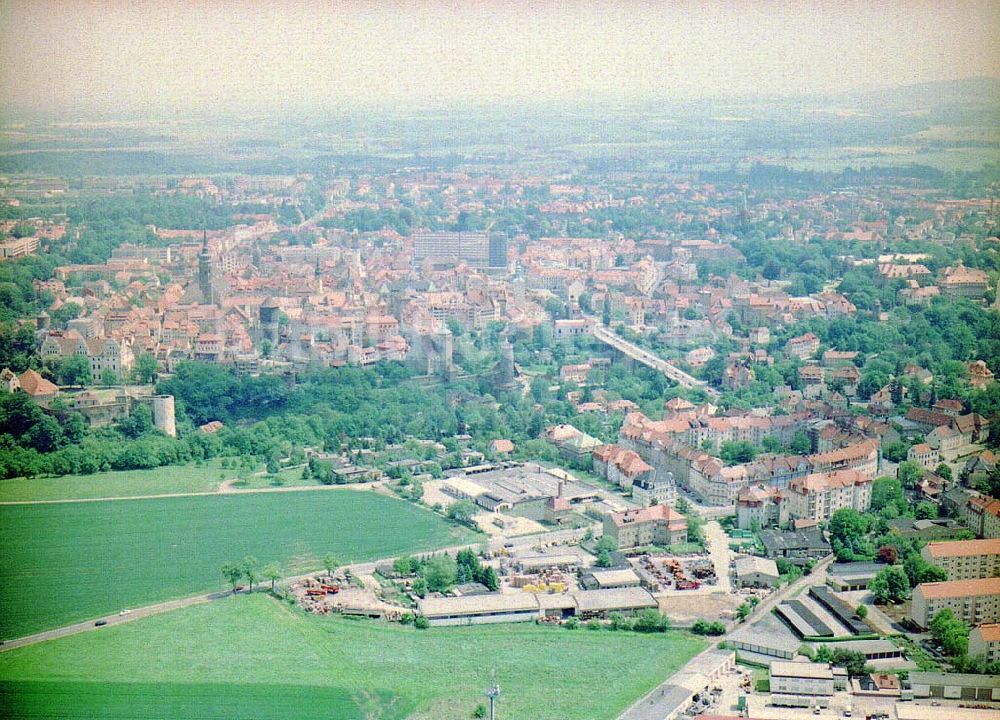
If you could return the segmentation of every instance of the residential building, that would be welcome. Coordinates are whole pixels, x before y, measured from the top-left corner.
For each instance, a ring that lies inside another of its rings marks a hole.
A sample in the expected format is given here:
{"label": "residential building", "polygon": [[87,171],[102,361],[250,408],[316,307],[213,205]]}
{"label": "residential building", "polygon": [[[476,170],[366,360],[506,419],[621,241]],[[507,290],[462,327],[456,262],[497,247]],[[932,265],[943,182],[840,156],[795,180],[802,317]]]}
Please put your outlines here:
{"label": "residential building", "polygon": [[737,513],[737,524],[740,529],[748,530],[755,528],[759,529],[782,524],[787,521],[787,514],[782,514],[782,509],[787,509],[787,505],[783,507],[781,491],[770,485],[757,485],[745,488],[740,491],[737,497],[736,509]]}
{"label": "residential building", "polygon": [[611,513],[604,517],[604,535],[615,542],[619,549],[645,546],[654,544],[664,546],[679,544],[687,541],[687,520],[683,515],[667,505],[654,505],[647,508]]}
{"label": "residential building", "polygon": [[1000,623],[983,624],[972,629],[969,636],[968,655],[972,657],[983,656],[987,662],[1000,662]]}
{"label": "residential building", "polygon": [[654,472],[648,475],[640,476],[633,481],[632,488],[632,499],[641,506],[673,504],[676,500],[677,492],[672,473],[668,472],[662,473]]}
{"label": "residential building", "polygon": [[561,424],[546,429],[545,434],[547,440],[557,447],[561,455],[570,462],[581,463],[589,461],[593,451],[602,445],[600,441],[584,433],[571,425]]}
{"label": "residential building", "polygon": [[8,386],[28,395],[36,402],[40,404],[44,404],[59,394],[59,388],[51,382],[45,379],[34,370],[29,368],[13,381],[8,381]]}
{"label": "residential building", "polygon": [[783,502],[787,505],[789,517],[798,519],[827,520],[838,510],[844,508],[852,508],[860,512],[866,511],[870,505],[872,481],[869,476],[856,470],[843,470],[834,472],[814,473],[802,478],[796,478],[790,481],[788,489],[782,494]]}
{"label": "residential building", "polygon": [[[413,234],[414,262],[426,260],[456,264],[464,262],[473,267],[483,268],[488,265],[490,258],[490,249],[489,234],[485,232],[417,232]],[[494,254],[495,259],[499,259],[499,249]]]}
{"label": "residential building", "polygon": [[979,538],[992,539],[1000,538],[1000,501],[986,496],[977,496],[969,499],[965,509],[966,524]]}
{"label": "residential building", "polygon": [[969,379],[969,384],[973,387],[980,389],[994,381],[995,377],[993,373],[983,360],[977,360],[967,364]]}
{"label": "residential building", "polygon": [[920,584],[913,591],[911,605],[911,615],[913,620],[919,627],[926,628],[937,613],[946,608],[951,609],[957,618],[971,625],[1000,622],[1000,577],[996,578],[957,580]]}
{"label": "residential building", "polygon": [[[935,428],[926,437],[926,443],[933,451],[939,455],[941,460],[953,460],[959,455],[959,449],[964,445],[964,436],[950,426],[940,426]],[[912,452],[913,447],[909,448]]]}
{"label": "residential building", "polygon": [[788,340],[785,346],[785,353],[791,357],[796,357],[803,360],[813,356],[818,350],[820,345],[820,341],[818,337],[812,333],[808,333]]}
{"label": "residential building", "polygon": [[983,539],[977,540],[934,542],[927,544],[921,551],[922,557],[929,563],[942,567],[948,574],[948,580],[957,580],[1000,577],[1000,539]]}
{"label": "residential building", "polygon": [[35,236],[30,236],[21,238],[13,238],[0,243],[0,259],[11,259],[28,255],[35,254],[39,246],[39,237]]}
{"label": "residential building", "polygon": [[593,453],[593,464],[595,473],[605,477],[610,482],[615,484],[622,490],[626,490],[632,487],[635,482],[639,481],[649,483],[656,474],[652,466],[648,464],[634,451],[613,444],[600,446]]}
{"label": "residential building", "polygon": [[916,464],[928,470],[932,470],[937,467],[940,461],[940,456],[937,450],[933,448],[927,443],[921,443],[912,446],[908,449],[907,456],[907,460]]}
{"label": "residential building", "polygon": [[937,284],[942,294],[947,297],[964,297],[976,300],[982,300],[990,286],[989,277],[985,271],[974,268],[968,268],[961,265],[949,267],[942,270],[937,280]]}

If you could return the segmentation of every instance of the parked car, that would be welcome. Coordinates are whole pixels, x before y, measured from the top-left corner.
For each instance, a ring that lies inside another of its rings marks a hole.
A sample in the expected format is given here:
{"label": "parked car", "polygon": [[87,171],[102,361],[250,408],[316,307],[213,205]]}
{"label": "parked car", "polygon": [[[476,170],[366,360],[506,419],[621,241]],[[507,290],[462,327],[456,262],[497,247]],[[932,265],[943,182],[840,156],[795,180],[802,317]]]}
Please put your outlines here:
{"label": "parked car", "polygon": [[95,627],[101,627],[107,625],[107,620],[102,619],[95,622]]}

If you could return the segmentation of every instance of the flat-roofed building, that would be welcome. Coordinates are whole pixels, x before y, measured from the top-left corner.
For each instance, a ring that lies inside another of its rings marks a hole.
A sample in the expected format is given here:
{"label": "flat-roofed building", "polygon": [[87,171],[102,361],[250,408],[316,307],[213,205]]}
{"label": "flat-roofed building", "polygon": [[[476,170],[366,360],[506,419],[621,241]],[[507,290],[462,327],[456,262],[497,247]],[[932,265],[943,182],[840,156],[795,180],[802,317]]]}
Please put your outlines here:
{"label": "flat-roofed building", "polygon": [[707,650],[689,662],[684,669],[673,674],[661,685],[652,691],[619,716],[618,720],[675,720],[683,715],[694,703],[695,697],[705,695],[713,685],[717,684],[720,678],[734,668],[736,658],[733,650]]}
{"label": "flat-roofed building", "polygon": [[989,539],[936,542],[930,543],[922,549],[921,554],[927,562],[942,567],[947,573],[950,580],[1000,577],[1000,538]]}
{"label": "flat-roofed building", "polygon": [[418,611],[434,626],[526,622],[542,617],[568,617],[579,616],[585,619],[606,616],[613,612],[631,614],[644,609],[659,607],[656,600],[649,592],[637,587],[622,587],[610,589],[580,590],[570,593],[536,595],[528,592],[502,593],[426,598],[418,602]]}
{"label": "flat-roofed building", "polygon": [[585,619],[591,617],[603,617],[612,612],[633,613],[650,608],[658,608],[658,604],[655,598],[646,590],[636,587],[589,590],[579,591],[572,593],[576,600],[579,615]]}
{"label": "flat-roofed building", "polygon": [[772,693],[794,695],[831,696],[834,692],[834,672],[830,665],[825,663],[775,661],[770,663],[770,689]]}
{"label": "flat-roofed building", "polygon": [[957,618],[971,625],[1000,622],[1000,578],[984,578],[918,584],[913,593],[911,603],[911,617],[918,626],[926,628],[937,613],[946,608],[951,609]]}
{"label": "flat-roofed building", "polygon": [[904,650],[887,639],[873,639],[871,640],[856,640],[837,642],[833,647],[844,650],[859,652],[864,655],[867,661],[892,660],[905,660]]}
{"label": "flat-roofed building", "polygon": [[846,563],[832,563],[827,570],[828,583],[836,590],[840,592],[861,590],[866,589],[878,573],[885,568],[885,564],[873,562],[850,562]]}
{"label": "flat-roofed building", "polygon": [[520,622],[533,620],[539,616],[539,605],[535,596],[529,593],[517,593],[505,594],[495,593],[491,594],[436,598],[426,598],[419,601],[418,606],[420,612],[432,626],[445,625],[463,625]]}
{"label": "flat-roofed building", "polygon": [[[900,702],[895,705],[896,720],[996,720],[996,709],[978,709],[957,707],[953,705],[949,706],[937,706],[929,704],[917,704],[910,702]],[[912,698],[912,691],[903,691],[909,693]]]}
{"label": "flat-roofed building", "polygon": [[414,261],[418,262],[429,259],[433,262],[441,262],[455,264],[464,262],[473,267],[482,268],[487,266],[489,259],[489,235],[485,232],[443,232],[417,232],[413,234]]}
{"label": "flat-roofed building", "polygon": [[595,570],[588,575],[592,580],[588,583],[595,589],[601,589],[635,587],[640,587],[640,579],[636,573],[630,569],[622,569],[618,570]]}
{"label": "flat-roofed building", "polygon": [[970,631],[968,647],[968,655],[972,657],[983,656],[987,662],[1000,662],[1000,623],[992,623],[975,627]]}
{"label": "flat-roofed building", "polygon": [[929,672],[911,671],[909,677],[913,698],[939,698],[984,701],[1000,701],[1000,675],[979,675],[959,673]]}

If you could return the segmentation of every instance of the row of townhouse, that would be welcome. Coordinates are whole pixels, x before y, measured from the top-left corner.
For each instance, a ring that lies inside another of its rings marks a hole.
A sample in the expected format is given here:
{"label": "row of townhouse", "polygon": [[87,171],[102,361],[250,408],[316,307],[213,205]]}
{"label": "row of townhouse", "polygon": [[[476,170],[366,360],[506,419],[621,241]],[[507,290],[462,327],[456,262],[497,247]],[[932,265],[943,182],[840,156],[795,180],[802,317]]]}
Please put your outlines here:
{"label": "row of townhouse", "polygon": [[776,525],[783,525],[791,519],[812,520],[817,522],[829,519],[838,509],[851,508],[863,513],[870,507],[873,478],[856,470],[840,470],[840,471],[813,473],[792,480],[786,490],[763,484],[749,486],[740,490],[736,500],[737,526],[742,529],[764,528]]}
{"label": "row of townhouse", "polygon": [[727,416],[715,417],[690,413],[679,413],[673,417],[660,421],[651,420],[641,413],[637,412],[628,414],[623,425],[623,432],[638,434],[646,432],[662,435],[668,435],[678,442],[694,447],[701,447],[707,442],[717,447],[726,442],[747,442],[760,445],[766,437],[772,437],[784,444],[789,444],[798,432],[806,432],[815,419],[808,411],[786,415],[762,417],[752,416]]}
{"label": "row of townhouse", "polygon": [[[792,483],[815,473],[835,473],[841,471],[854,471],[871,481],[877,472],[879,444],[876,440],[866,439],[838,449],[806,456],[778,456],[765,458],[743,465],[727,466],[719,459],[680,440],[686,435],[682,420],[650,421],[640,413],[632,413],[627,417],[620,434],[621,445],[635,452],[659,474],[669,473],[675,482],[693,492],[710,505],[735,506],[740,493],[751,485],[761,483],[780,489],[788,488]],[[839,504],[839,494],[828,504]],[[860,499],[851,504],[862,504]]]}

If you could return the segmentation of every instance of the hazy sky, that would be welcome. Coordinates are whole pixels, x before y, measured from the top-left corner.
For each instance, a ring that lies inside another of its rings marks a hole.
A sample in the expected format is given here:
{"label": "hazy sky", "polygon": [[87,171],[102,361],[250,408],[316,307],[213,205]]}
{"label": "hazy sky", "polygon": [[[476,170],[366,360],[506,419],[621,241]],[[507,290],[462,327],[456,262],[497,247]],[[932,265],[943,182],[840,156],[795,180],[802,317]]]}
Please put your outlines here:
{"label": "hazy sky", "polygon": [[627,2],[418,2],[414,3],[196,0],[109,2],[66,0],[0,0],[0,93],[7,106],[78,111],[113,110],[144,114],[249,105],[261,107],[388,103],[645,97],[690,98],[708,95],[822,92],[1000,73],[1000,2],[942,0],[855,2]]}

